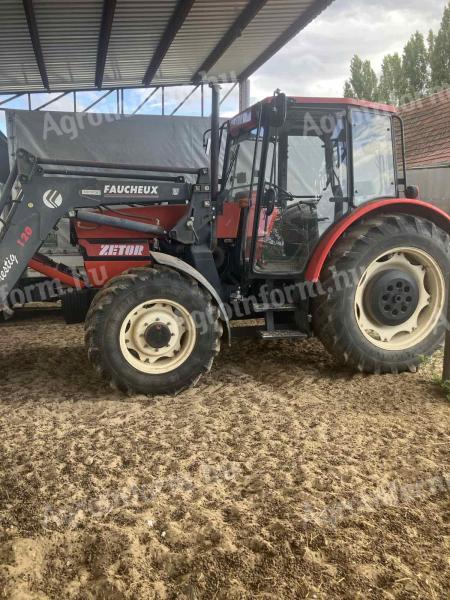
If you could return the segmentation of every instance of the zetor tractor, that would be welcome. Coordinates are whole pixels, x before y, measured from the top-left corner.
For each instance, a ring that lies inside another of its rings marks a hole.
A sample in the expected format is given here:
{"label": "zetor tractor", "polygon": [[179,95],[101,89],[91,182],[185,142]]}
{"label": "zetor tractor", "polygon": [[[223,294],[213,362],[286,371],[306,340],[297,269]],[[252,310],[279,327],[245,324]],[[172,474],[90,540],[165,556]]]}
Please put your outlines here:
{"label": "zetor tractor", "polygon": [[[418,189],[406,186],[402,121],[391,106],[352,100],[289,98],[278,92],[219,127],[217,110],[213,111],[211,142],[211,170],[201,169],[45,160],[21,150],[0,199],[0,290],[2,306],[12,307],[24,291],[21,278],[27,266],[61,283],[66,307],[91,303],[85,322],[87,352],[97,372],[123,391],[150,394],[176,392],[198,381],[201,375],[210,370],[224,336],[229,343],[235,333],[250,332],[264,339],[297,339],[317,335],[329,351],[345,363],[363,372],[394,373],[416,369],[423,355],[431,354],[442,341],[450,262],[450,220],[446,213],[418,199]],[[83,254],[85,271],[79,274],[36,253],[62,217],[71,218],[72,242]],[[217,177],[220,144],[227,140],[221,180]],[[231,328],[229,321],[246,319],[260,325]]]}

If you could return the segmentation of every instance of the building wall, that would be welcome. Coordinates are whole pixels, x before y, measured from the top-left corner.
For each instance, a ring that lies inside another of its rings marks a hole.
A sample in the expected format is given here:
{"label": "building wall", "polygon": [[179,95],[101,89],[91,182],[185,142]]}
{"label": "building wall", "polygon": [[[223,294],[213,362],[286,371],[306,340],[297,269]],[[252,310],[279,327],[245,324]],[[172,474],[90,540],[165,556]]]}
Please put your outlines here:
{"label": "building wall", "polygon": [[450,164],[443,167],[436,167],[414,168],[407,171],[408,184],[420,186],[420,198],[429,201],[434,204],[445,210],[450,214]]}

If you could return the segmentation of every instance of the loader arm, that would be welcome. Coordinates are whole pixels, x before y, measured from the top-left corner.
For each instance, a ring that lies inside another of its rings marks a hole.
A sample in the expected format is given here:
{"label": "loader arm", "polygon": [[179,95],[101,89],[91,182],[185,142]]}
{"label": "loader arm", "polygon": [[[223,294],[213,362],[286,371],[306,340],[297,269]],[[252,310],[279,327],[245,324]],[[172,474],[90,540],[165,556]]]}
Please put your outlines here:
{"label": "loader arm", "polygon": [[[170,170],[166,168],[135,165],[118,165],[99,163],[80,163],[73,161],[54,161],[40,159],[21,149],[0,197],[0,309],[8,306],[8,298],[22,276],[28,265],[62,217],[75,217],[77,209],[95,209],[103,206],[120,205],[131,203],[144,205],[164,203],[189,204],[187,212],[170,232],[155,227],[155,237],[166,237],[184,244],[191,245],[211,239],[214,220],[210,197],[210,183],[207,169],[190,169]],[[197,175],[197,184],[186,183],[180,172]],[[146,171],[146,174],[124,174],[117,171]],[[170,176],[159,175],[161,171],[179,174]],[[85,170],[80,172],[79,167]]]}

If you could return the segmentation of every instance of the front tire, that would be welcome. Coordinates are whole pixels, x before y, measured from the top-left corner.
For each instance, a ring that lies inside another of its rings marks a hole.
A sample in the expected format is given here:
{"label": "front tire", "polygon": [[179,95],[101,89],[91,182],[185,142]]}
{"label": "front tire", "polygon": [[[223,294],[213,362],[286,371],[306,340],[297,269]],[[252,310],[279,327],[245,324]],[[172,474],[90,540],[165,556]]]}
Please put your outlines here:
{"label": "front tire", "polygon": [[133,269],[110,281],[93,301],[86,320],[86,344],[89,358],[97,371],[115,387],[128,393],[159,394],[170,394],[178,392],[196,383],[203,374],[211,369],[214,358],[220,350],[220,341],[223,331],[217,307],[213,304],[211,296],[192,278],[172,269],[155,265],[151,268]]}
{"label": "front tire", "polygon": [[450,269],[450,237],[428,220],[408,215],[381,215],[363,221],[350,230],[336,245],[325,267],[318,298],[314,301],[313,314],[314,330],[329,352],[350,366],[369,373],[396,373],[406,371],[415,371],[425,356],[431,355],[442,341],[445,329],[442,317],[448,295],[447,286]]}

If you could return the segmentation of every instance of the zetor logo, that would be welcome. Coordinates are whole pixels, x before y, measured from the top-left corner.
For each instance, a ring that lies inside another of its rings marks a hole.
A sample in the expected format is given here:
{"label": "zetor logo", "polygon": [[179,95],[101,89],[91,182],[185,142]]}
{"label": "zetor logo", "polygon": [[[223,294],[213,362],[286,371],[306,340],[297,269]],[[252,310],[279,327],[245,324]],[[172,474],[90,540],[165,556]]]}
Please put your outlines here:
{"label": "zetor logo", "polygon": [[110,245],[102,245],[99,256],[143,256],[144,252],[144,245],[128,245],[112,244]]}
{"label": "zetor logo", "polygon": [[104,195],[158,195],[159,191],[159,186],[147,185],[118,185],[108,184],[104,186]]}

